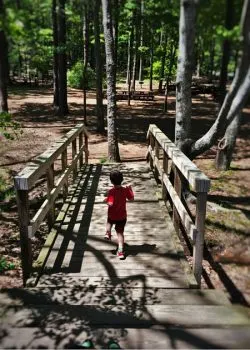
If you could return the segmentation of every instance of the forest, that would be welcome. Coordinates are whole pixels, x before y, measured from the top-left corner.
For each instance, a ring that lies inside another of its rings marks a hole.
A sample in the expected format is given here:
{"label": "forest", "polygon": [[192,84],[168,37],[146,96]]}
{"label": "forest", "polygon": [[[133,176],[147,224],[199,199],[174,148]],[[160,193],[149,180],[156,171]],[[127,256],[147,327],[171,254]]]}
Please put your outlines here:
{"label": "forest", "polygon": [[[249,243],[250,197],[249,137],[250,121],[250,0],[92,0],[0,0],[0,186],[1,220],[0,237],[4,243],[0,250],[0,286],[20,285],[20,249],[18,245],[18,223],[13,185],[13,178],[29,161],[42,152],[57,138],[63,135],[78,122],[84,122],[90,133],[90,161],[99,163],[144,160],[146,150],[146,134],[149,124],[155,124],[192,160],[212,179],[212,187],[209,196],[206,230],[207,253],[212,259],[213,263],[208,259],[205,268],[216,286],[227,290],[220,272],[221,265],[232,280],[233,294],[238,301],[247,304],[250,299],[249,285],[250,247]],[[43,239],[41,231],[33,242],[39,247]],[[36,193],[35,197],[42,197],[42,193]]]}

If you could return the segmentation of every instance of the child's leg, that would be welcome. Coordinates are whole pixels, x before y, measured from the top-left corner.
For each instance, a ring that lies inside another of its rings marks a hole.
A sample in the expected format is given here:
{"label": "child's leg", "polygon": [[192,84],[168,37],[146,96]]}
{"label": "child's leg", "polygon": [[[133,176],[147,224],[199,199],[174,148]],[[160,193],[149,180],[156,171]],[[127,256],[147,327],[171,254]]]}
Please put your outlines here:
{"label": "child's leg", "polygon": [[108,218],[108,220],[106,226],[106,233],[104,238],[110,240],[111,238],[111,234],[112,224]]}
{"label": "child's leg", "polygon": [[124,247],[124,233],[122,232],[117,232],[118,246],[118,251],[123,251]]}

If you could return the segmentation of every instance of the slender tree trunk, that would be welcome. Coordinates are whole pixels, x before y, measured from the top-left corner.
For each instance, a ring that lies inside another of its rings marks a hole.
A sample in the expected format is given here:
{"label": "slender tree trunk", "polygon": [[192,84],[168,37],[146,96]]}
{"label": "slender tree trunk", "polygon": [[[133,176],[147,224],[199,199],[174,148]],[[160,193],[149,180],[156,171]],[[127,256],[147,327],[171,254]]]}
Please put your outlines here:
{"label": "slender tree trunk", "polygon": [[176,85],[176,113],[175,136],[175,142],[180,149],[184,149],[186,141],[189,137],[191,120],[191,106],[192,102],[191,97],[191,89],[193,65],[194,46],[195,34],[196,11],[197,1],[193,0],[181,0],[180,20],[179,29],[179,52]]}
{"label": "slender tree trunk", "polygon": [[66,27],[65,8],[65,4],[66,0],[59,0],[58,17],[58,50],[59,48],[58,57],[58,100],[59,106],[58,111],[58,115],[61,116],[68,114],[67,93],[67,70],[66,47]]}
{"label": "slender tree trunk", "polygon": [[235,146],[237,136],[240,128],[241,118],[242,113],[240,113],[236,115],[236,116],[229,125],[226,130],[224,137],[220,141],[218,145],[217,153],[216,158],[216,168],[220,170],[227,170],[230,168],[230,164],[232,160],[234,148]]}
{"label": "slender tree trunk", "polygon": [[153,31],[151,31],[151,38],[150,55],[150,77],[149,90],[152,91],[153,89],[153,66],[154,54],[154,50],[153,43],[154,45],[153,36]]}
{"label": "slender tree trunk", "polygon": [[212,81],[213,79],[214,64],[215,50],[215,42],[214,38],[211,42],[210,60],[209,75],[209,80]]}
{"label": "slender tree trunk", "polygon": [[[140,45],[142,48],[143,44],[144,26],[144,0],[141,0],[141,20],[140,37]],[[143,57],[142,53],[140,53],[139,70],[139,82],[142,82],[143,80]]]}
{"label": "slender tree trunk", "polygon": [[[119,0],[113,0],[114,10],[114,15],[113,28],[114,46],[114,58],[115,66],[114,64],[115,72],[115,78],[116,80],[117,65],[118,44],[118,38],[119,34],[118,30],[119,22],[119,7],[120,5]],[[115,80],[115,83],[116,85],[116,81]]]}
{"label": "slender tree trunk", "polygon": [[[222,59],[221,63],[220,80],[219,86],[220,96],[219,100],[221,105],[226,95],[226,88],[228,72],[228,66],[230,58],[231,48],[231,43],[230,39],[226,38],[223,42]],[[227,0],[226,3],[226,12],[225,27],[228,31],[229,30],[233,28],[234,6],[234,0]]]}
{"label": "slender tree trunk", "polygon": [[128,95],[128,104],[130,107],[130,103],[131,85],[131,57],[132,51],[131,53],[133,41],[133,32],[134,28],[132,24],[131,32],[129,33],[128,44],[128,53],[127,70],[127,77]]}
{"label": "slender tree trunk", "polygon": [[131,88],[134,92],[135,91],[136,79],[136,75],[137,59],[138,42],[138,33],[137,28],[135,28],[136,32],[135,34],[134,47],[133,63],[132,76],[132,81]]}
{"label": "slender tree trunk", "polygon": [[171,52],[170,61],[168,74],[167,76],[165,89],[164,96],[164,107],[163,111],[167,113],[168,93],[169,89],[169,83],[171,79],[172,75],[172,71],[175,59],[176,51],[176,45],[175,47],[173,42],[172,41]]}
{"label": "slender tree trunk", "polygon": [[84,45],[83,46],[83,98],[84,118],[84,122],[86,126],[87,124],[87,108],[86,104],[87,86],[87,73],[88,59],[89,39],[89,27],[88,23],[89,23],[88,9],[88,5],[86,1],[84,1],[83,6],[83,41]]}
{"label": "slender tree trunk", "polygon": [[162,43],[163,51],[161,57],[161,65],[160,76],[158,90],[160,92],[162,92],[162,88],[164,77],[166,57],[166,53],[167,41],[166,34],[165,30],[163,30],[162,35]]}
{"label": "slender tree trunk", "polygon": [[58,92],[58,47],[57,22],[57,8],[56,10],[57,5],[57,1],[53,0],[52,3],[52,14],[53,34],[53,97],[53,103],[54,109],[57,114],[59,105]]}
{"label": "slender tree trunk", "polygon": [[103,100],[102,78],[102,61],[100,45],[100,26],[99,22],[100,4],[100,0],[95,0],[94,9],[94,24],[95,46],[95,53],[96,61],[95,59],[96,67],[96,103],[97,111],[96,109],[97,115],[97,131],[103,133],[104,131],[104,121]]}
{"label": "slender tree trunk", "polygon": [[5,19],[5,11],[4,7],[3,0],[0,0],[0,19],[1,23],[0,32],[0,113],[3,112],[8,112],[8,95],[7,91],[8,65],[8,45],[4,29]]}
{"label": "slender tree trunk", "polygon": [[120,160],[118,144],[117,132],[116,121],[116,92],[115,81],[114,58],[114,40],[112,30],[112,22],[111,13],[110,0],[102,0],[103,24],[105,41],[106,63],[107,87],[107,115],[108,137],[108,157],[110,161],[119,162]]}

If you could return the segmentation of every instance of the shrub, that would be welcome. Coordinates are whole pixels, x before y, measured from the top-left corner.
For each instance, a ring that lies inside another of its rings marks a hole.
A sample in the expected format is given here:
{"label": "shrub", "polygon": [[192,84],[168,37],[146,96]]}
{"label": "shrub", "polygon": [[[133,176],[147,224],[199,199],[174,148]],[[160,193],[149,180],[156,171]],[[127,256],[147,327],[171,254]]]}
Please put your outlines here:
{"label": "shrub", "polygon": [[[84,66],[82,61],[78,61],[68,72],[67,78],[68,80],[68,85],[73,88],[83,89],[83,70]],[[89,67],[87,67],[86,78],[87,84],[87,88],[89,89],[94,87],[95,85],[95,72]]]}
{"label": "shrub", "polygon": [[1,112],[3,113],[0,113],[0,141],[5,138],[8,139],[13,140],[19,136],[23,132],[19,123],[15,122],[12,121],[12,117],[9,113],[5,112]]}
{"label": "shrub", "polygon": [[0,273],[5,272],[3,271],[11,270],[15,269],[15,264],[7,261],[5,257],[0,256]]}

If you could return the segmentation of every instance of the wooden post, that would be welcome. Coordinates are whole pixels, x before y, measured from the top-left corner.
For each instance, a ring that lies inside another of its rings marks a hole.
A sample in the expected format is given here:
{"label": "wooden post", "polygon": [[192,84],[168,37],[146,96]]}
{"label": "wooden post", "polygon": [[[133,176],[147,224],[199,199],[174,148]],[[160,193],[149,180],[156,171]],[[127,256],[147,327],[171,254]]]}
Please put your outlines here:
{"label": "wooden post", "polygon": [[[62,167],[62,171],[64,171],[66,169],[67,165],[67,147],[62,153],[62,159],[61,157]],[[67,179],[63,187],[63,196],[64,200],[65,200],[68,194],[68,179]]]}
{"label": "wooden post", "polygon": [[[154,152],[155,143],[155,139],[152,133],[150,133],[150,139],[149,137],[150,141],[150,144],[152,152]],[[151,155],[150,158],[150,167],[153,171],[153,159]]]}
{"label": "wooden post", "polygon": [[[174,175],[174,186],[175,190],[180,198],[181,198],[182,184],[179,170],[178,169],[175,165],[173,165]],[[176,231],[179,236],[180,224],[180,220],[178,212],[174,205],[173,208],[173,223]]]}
{"label": "wooden post", "polygon": [[89,154],[88,147],[88,136],[86,135],[84,136],[85,142],[85,163],[88,164],[88,158]]}
{"label": "wooden post", "polygon": [[[159,164],[159,145],[158,141],[155,140],[155,163]],[[157,166],[155,166],[155,170],[154,168],[156,178],[159,179],[159,172],[157,168]]]}
{"label": "wooden post", "polygon": [[[47,197],[49,201],[50,199],[50,193],[52,190],[54,186],[54,164],[50,164],[52,165],[48,168],[46,176],[47,178]],[[51,205],[51,206],[48,212],[47,217],[48,224],[49,228],[50,231],[53,226],[55,221],[55,206],[54,202],[49,204]]]}
{"label": "wooden post", "polygon": [[[168,157],[165,151],[163,149],[163,172],[162,177],[164,173],[167,175],[168,175]],[[163,201],[166,201],[167,195],[167,193],[165,185],[163,181],[163,178],[162,181],[162,197]]]}
{"label": "wooden post", "polygon": [[[77,151],[77,147],[76,140],[75,138],[72,142],[72,162],[75,156]],[[75,181],[77,174],[77,162],[73,167],[73,181]]]}
{"label": "wooden post", "polygon": [[193,253],[193,268],[194,274],[198,284],[201,285],[202,265],[203,256],[204,240],[205,224],[206,208],[207,196],[207,192],[200,192],[197,195],[196,214],[196,218],[195,223],[197,229],[197,233],[194,246]]}
{"label": "wooden post", "polygon": [[16,190],[17,205],[19,217],[20,236],[21,254],[21,258],[23,274],[23,285],[25,286],[26,281],[29,277],[32,267],[32,251],[31,240],[28,235],[28,226],[30,221],[29,212],[29,199],[28,190]]}
{"label": "wooden post", "polygon": [[[82,131],[79,135],[79,152],[83,144],[83,133]],[[83,155],[82,152],[79,158],[79,167],[81,168],[83,165]]]}

